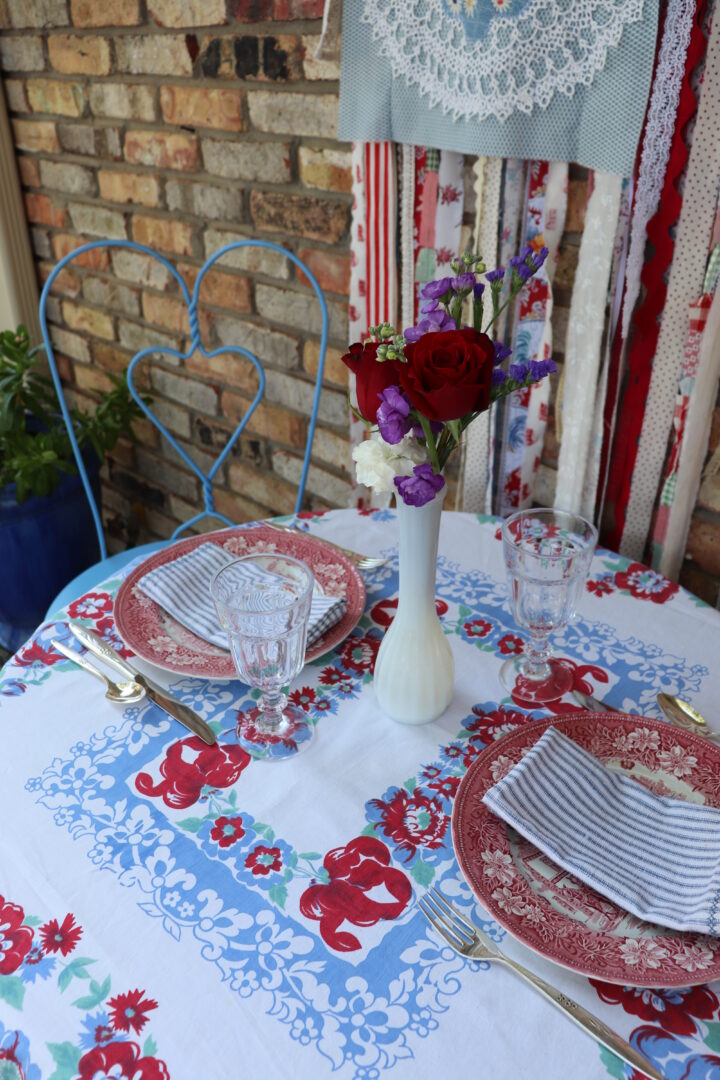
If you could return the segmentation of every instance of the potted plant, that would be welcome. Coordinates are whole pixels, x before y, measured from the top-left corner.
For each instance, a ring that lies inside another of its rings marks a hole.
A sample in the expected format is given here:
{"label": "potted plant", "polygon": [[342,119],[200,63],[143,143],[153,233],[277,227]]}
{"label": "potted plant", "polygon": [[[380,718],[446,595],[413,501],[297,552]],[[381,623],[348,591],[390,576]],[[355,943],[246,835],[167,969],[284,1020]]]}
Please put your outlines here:
{"label": "potted plant", "polygon": [[[27,329],[21,325],[16,331],[0,332],[0,620],[0,644],[15,649],[43,618],[49,604],[65,584],[97,559],[97,540],[88,502],[78,473],[70,439],[59,409],[53,383],[42,367],[42,346],[31,348]],[[104,394],[94,411],[70,410],[76,434],[97,501],[100,493],[99,470],[105,455],[123,434],[131,435],[132,420],[142,415],[122,376],[111,376],[113,388]]]}

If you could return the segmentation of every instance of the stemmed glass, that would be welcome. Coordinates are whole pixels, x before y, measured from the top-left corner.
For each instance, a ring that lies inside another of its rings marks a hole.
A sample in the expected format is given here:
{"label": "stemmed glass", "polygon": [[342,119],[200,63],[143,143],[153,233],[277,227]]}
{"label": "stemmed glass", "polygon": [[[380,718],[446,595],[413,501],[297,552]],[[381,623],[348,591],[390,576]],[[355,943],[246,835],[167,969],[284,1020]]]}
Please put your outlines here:
{"label": "stemmed glass", "polygon": [[305,749],[313,735],[314,728],[302,711],[288,705],[289,683],[301,672],[304,662],[314,577],[306,564],[292,557],[279,554],[261,554],[240,558],[219,571],[211,583],[211,593],[221,626],[226,630],[239,679],[259,692],[258,705],[240,717],[237,728],[238,740],[249,753],[265,760],[280,760]]}
{"label": "stemmed glass", "polygon": [[568,624],[573,614],[589,569],[597,539],[596,527],[582,517],[564,511],[544,508],[520,511],[505,519],[502,532],[505,563],[510,587],[512,613],[517,624],[530,633],[522,655],[510,658],[502,666],[500,676],[502,684],[518,700],[532,704],[539,704],[560,698],[571,689],[573,681],[571,666],[552,656],[549,644],[550,633]]}

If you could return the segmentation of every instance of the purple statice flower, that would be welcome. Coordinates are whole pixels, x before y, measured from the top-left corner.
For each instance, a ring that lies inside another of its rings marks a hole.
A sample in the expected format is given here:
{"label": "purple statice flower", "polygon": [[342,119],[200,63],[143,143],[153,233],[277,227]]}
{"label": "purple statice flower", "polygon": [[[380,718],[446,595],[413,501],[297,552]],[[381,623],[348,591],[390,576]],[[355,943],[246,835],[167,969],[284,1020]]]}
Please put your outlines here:
{"label": "purple statice flower", "polygon": [[394,483],[399,493],[406,505],[421,507],[430,502],[443,487],[445,482],[443,477],[435,473],[428,462],[414,467],[412,476],[398,476],[394,477]]}
{"label": "purple statice flower", "polygon": [[489,272],[485,275],[487,281],[492,285],[502,281],[505,275],[505,268],[501,266]]}
{"label": "purple statice flower", "polygon": [[451,279],[453,289],[459,291],[472,289],[475,283],[475,274],[468,272],[466,272]]}
{"label": "purple statice flower", "polygon": [[404,330],[404,336],[408,342],[415,342],[426,333],[435,332],[442,332],[456,329],[455,321],[441,309],[436,310],[438,311],[431,312],[424,318],[419,321],[417,325]]}
{"label": "purple statice flower", "polygon": [[529,243],[523,246],[517,256],[524,261],[526,259],[533,254],[533,248]]}
{"label": "purple statice flower", "polygon": [[499,341],[494,341],[494,365],[498,365],[502,363],[512,355],[512,348],[503,344]]}
{"label": "purple statice flower", "polygon": [[495,367],[491,374],[491,386],[502,385],[506,381],[507,375],[505,371],[500,367]]}
{"label": "purple statice flower", "polygon": [[410,399],[396,386],[390,386],[378,395],[381,399],[381,403],[377,410],[377,421],[379,430],[384,441],[392,445],[398,444],[411,428],[412,422],[408,419],[411,408]]}
{"label": "purple statice flower", "polygon": [[431,299],[435,300],[439,299],[452,290],[452,281],[448,276],[425,284],[421,289],[420,294],[423,299]]}
{"label": "purple statice flower", "polygon": [[528,364],[524,363],[518,363],[514,364],[509,364],[508,373],[511,379],[521,383],[524,382],[527,376],[529,368]]}
{"label": "purple statice flower", "polygon": [[475,300],[479,300],[482,296],[484,292],[485,288],[485,284],[481,282],[477,282],[473,287],[473,296]]}
{"label": "purple statice flower", "polygon": [[519,277],[522,282],[526,282],[534,273],[533,269],[523,262],[522,264],[514,268],[514,273]]}
{"label": "purple statice flower", "polygon": [[531,361],[529,369],[530,376],[533,381],[537,381],[549,374],[557,371],[557,366],[551,357],[545,360],[535,361]]}
{"label": "purple statice flower", "polygon": [[533,254],[531,260],[534,270],[538,270],[545,262],[549,253],[549,249],[544,245],[537,253]]}

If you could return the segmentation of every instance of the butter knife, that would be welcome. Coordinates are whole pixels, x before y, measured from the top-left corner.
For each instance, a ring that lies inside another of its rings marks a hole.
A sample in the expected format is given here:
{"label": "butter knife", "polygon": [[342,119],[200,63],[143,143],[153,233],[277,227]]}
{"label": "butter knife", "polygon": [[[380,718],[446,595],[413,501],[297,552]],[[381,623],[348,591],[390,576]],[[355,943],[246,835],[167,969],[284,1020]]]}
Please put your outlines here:
{"label": "butter knife", "polygon": [[611,712],[615,711],[612,707],[593,697],[576,690],[571,691],[571,692],[576,701],[584,708],[590,711],[597,712]]}
{"label": "butter knife", "polygon": [[135,669],[91,630],[69,622],[69,629],[76,639],[98,658],[103,660],[122,674],[140,684],[145,690],[150,700],[209,745],[216,744],[216,738],[211,728],[191,709],[174,698],[165,690],[151,679]]}

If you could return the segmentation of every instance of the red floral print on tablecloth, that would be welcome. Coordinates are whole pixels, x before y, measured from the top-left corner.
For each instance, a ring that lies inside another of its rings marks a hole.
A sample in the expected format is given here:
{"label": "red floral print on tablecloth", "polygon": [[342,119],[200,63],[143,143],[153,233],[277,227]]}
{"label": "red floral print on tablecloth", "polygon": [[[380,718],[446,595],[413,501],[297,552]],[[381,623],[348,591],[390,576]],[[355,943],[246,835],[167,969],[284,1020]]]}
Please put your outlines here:
{"label": "red floral print on tablecloth", "polygon": [[174,809],[185,809],[199,800],[204,788],[213,789],[227,788],[233,785],[250,762],[250,756],[238,745],[217,743],[209,747],[197,735],[172,743],[160,767],[160,772],[163,779],[156,784],[148,773],[139,773],[135,782],[137,790],[143,795],[162,798],[167,806]]}
{"label": "red floral print on tablecloth", "polygon": [[129,1041],[109,1043],[101,1047],[96,1047],[81,1057],[78,1066],[78,1080],[99,1080],[99,1078],[112,1078],[112,1080],[170,1080],[170,1075],[164,1062],[156,1058],[142,1055],[138,1045]]}
{"label": "red floral print on tablecloth", "polygon": [[[397,610],[399,599],[398,597],[384,599],[377,602],[370,611],[370,617],[378,626],[384,629],[390,626],[394,619]],[[448,610],[448,604],[443,600],[436,597],[435,602],[436,613],[440,619]]]}
{"label": "red floral print on tablecloth", "polygon": [[213,827],[210,833],[210,838],[216,841],[221,848],[226,848],[238,842],[245,834],[245,829],[243,825],[243,820],[241,816],[230,818],[224,815],[217,818]]}
{"label": "red floral print on tablecloth", "polygon": [[382,638],[366,635],[360,637],[351,635],[339,648],[339,654],[343,665],[361,675],[374,670],[374,665]]}
{"label": "red floral print on tablecloth", "polygon": [[523,651],[524,643],[522,638],[509,634],[507,634],[498,640],[497,647],[502,655],[518,655]]}
{"label": "red floral print on tablecloth", "polygon": [[108,1005],[112,1027],[117,1031],[127,1032],[131,1030],[138,1035],[148,1021],[147,1013],[157,1008],[158,1004],[154,999],[145,998],[145,991],[136,989],[117,995],[109,1000]]}
{"label": "red floral print on tablecloth", "polygon": [[40,935],[45,953],[55,953],[59,951],[64,958],[74,950],[82,935],[82,928],[75,923],[74,916],[68,912],[60,926],[56,919],[52,919],[40,928]]}
{"label": "red floral print on tablecloth", "polygon": [[22,907],[8,901],[0,894],[0,975],[12,974],[21,964],[31,947],[33,935],[32,928],[23,925],[24,911]]}
{"label": "red floral print on tablecloth", "polygon": [[695,1019],[708,1021],[713,1019],[720,1008],[720,1003],[715,993],[707,986],[697,986],[688,988],[652,989],[625,987],[590,979],[592,985],[603,1002],[621,1005],[626,1013],[661,1025],[664,1030],[674,1034],[689,1036],[699,1033]]}
{"label": "red floral print on tablecloth", "polygon": [[650,600],[654,603],[661,604],[671,599],[679,590],[678,584],[669,580],[662,575],[640,563],[631,563],[626,570],[615,572],[615,583],[617,588],[629,591],[632,596],[638,599]]}
{"label": "red floral print on tablecloth", "polygon": [[398,788],[387,802],[379,799],[370,800],[369,806],[380,815],[378,824],[383,833],[394,843],[407,861],[413,858],[419,847],[432,850],[443,846],[449,820],[445,814],[441,804],[436,797],[423,794],[421,790],[416,788],[410,795],[404,788]]}
{"label": "red floral print on tablecloth", "polygon": [[282,858],[282,854],[279,848],[259,845],[250,852],[245,860],[245,867],[251,870],[251,873],[256,876],[266,876],[273,872],[277,872],[281,870],[283,865]]}
{"label": "red floral print on tablecloth", "polygon": [[[340,931],[340,926],[346,921],[357,927],[372,927],[382,920],[394,920],[404,911],[412,895],[412,887],[406,875],[390,865],[390,853],[386,845],[374,837],[358,836],[343,847],[331,850],[325,857],[323,864],[329,879],[327,884],[314,883],[300,896],[299,910],[305,917],[318,921],[321,937],[329,947],[343,952],[360,950],[361,944],[357,937],[347,930]],[[366,895],[378,887],[383,887],[393,899],[384,902]]]}
{"label": "red floral print on tablecloth", "polygon": [[101,591],[93,591],[84,595],[77,600],[68,605],[68,615],[73,619],[85,619],[95,621],[112,612],[113,600],[109,593]]}

